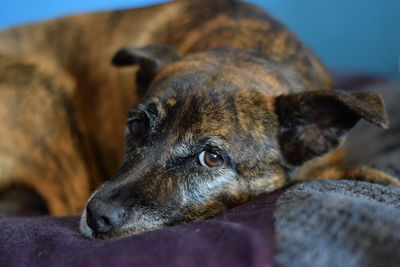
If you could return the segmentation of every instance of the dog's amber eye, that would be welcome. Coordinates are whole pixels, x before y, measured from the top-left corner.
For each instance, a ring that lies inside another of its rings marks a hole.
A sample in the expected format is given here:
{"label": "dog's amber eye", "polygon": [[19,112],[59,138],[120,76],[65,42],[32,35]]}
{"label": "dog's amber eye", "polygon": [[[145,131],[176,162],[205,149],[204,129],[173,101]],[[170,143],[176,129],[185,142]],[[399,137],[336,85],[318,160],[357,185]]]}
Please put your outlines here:
{"label": "dog's amber eye", "polygon": [[217,154],[210,151],[202,151],[199,155],[199,160],[202,166],[214,168],[219,166],[223,163],[223,159]]}

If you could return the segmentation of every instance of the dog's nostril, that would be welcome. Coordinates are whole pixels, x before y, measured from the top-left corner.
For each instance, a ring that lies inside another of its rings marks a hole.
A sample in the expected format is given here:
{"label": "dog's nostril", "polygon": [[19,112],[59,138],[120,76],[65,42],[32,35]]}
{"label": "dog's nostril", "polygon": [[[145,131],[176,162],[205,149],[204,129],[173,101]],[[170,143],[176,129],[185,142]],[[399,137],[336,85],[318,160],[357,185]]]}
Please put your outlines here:
{"label": "dog's nostril", "polygon": [[111,223],[109,219],[105,216],[102,216],[98,219],[100,224],[105,225],[111,225]]}
{"label": "dog's nostril", "polygon": [[87,224],[96,234],[101,233],[106,233],[122,225],[125,219],[125,210],[121,207],[111,203],[107,203],[96,199],[92,199],[88,204],[86,210],[86,218]]}

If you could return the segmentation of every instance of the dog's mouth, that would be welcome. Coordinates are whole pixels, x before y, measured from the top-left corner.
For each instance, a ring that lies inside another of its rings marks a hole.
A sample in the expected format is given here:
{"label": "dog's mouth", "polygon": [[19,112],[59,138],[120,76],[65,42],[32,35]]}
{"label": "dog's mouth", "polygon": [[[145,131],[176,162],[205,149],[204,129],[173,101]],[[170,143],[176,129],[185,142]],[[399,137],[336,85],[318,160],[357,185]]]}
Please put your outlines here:
{"label": "dog's mouth", "polygon": [[89,226],[87,217],[87,213],[86,208],[82,214],[80,221],[80,230],[81,234],[90,239],[101,239],[106,240],[117,239],[138,234],[163,228],[168,226],[164,220],[151,214],[147,216],[141,216],[131,220],[120,226],[103,231],[96,230]]}
{"label": "dog's mouth", "polygon": [[86,225],[81,224],[80,229],[82,234],[86,237],[93,240],[113,240],[122,238],[130,236],[137,235],[142,233],[160,229],[164,228],[166,226],[160,225],[161,226],[148,227],[136,228],[138,227],[126,228],[118,229],[104,233],[95,233],[91,228]]}

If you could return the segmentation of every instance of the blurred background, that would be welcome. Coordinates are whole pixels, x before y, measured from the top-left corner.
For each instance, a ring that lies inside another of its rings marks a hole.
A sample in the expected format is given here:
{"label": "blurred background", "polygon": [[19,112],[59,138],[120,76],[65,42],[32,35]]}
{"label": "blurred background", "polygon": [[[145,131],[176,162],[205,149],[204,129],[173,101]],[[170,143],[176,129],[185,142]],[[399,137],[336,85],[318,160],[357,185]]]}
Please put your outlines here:
{"label": "blurred background", "polygon": [[[267,10],[284,23],[293,31],[310,47],[315,51],[331,71],[342,73],[365,74],[371,74],[400,80],[400,0],[249,0]],[[40,21],[76,13],[99,11],[114,9],[145,6],[166,1],[146,0],[70,0],[66,1],[42,0],[2,0],[0,11],[0,29],[18,25]]]}

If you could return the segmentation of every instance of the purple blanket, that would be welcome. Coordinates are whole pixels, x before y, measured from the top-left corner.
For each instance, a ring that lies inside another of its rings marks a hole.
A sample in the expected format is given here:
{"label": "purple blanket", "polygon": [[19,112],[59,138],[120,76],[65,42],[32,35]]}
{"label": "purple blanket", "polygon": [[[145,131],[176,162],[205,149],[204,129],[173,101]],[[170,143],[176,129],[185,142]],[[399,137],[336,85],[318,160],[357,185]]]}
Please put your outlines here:
{"label": "purple blanket", "polygon": [[48,216],[34,217],[13,217],[0,215],[0,266],[135,266],[241,266],[273,266],[274,244],[274,236],[273,213],[279,192],[271,195],[229,210],[210,220],[149,232],[113,241],[89,240],[81,236],[78,231],[78,217],[52,217]]}

